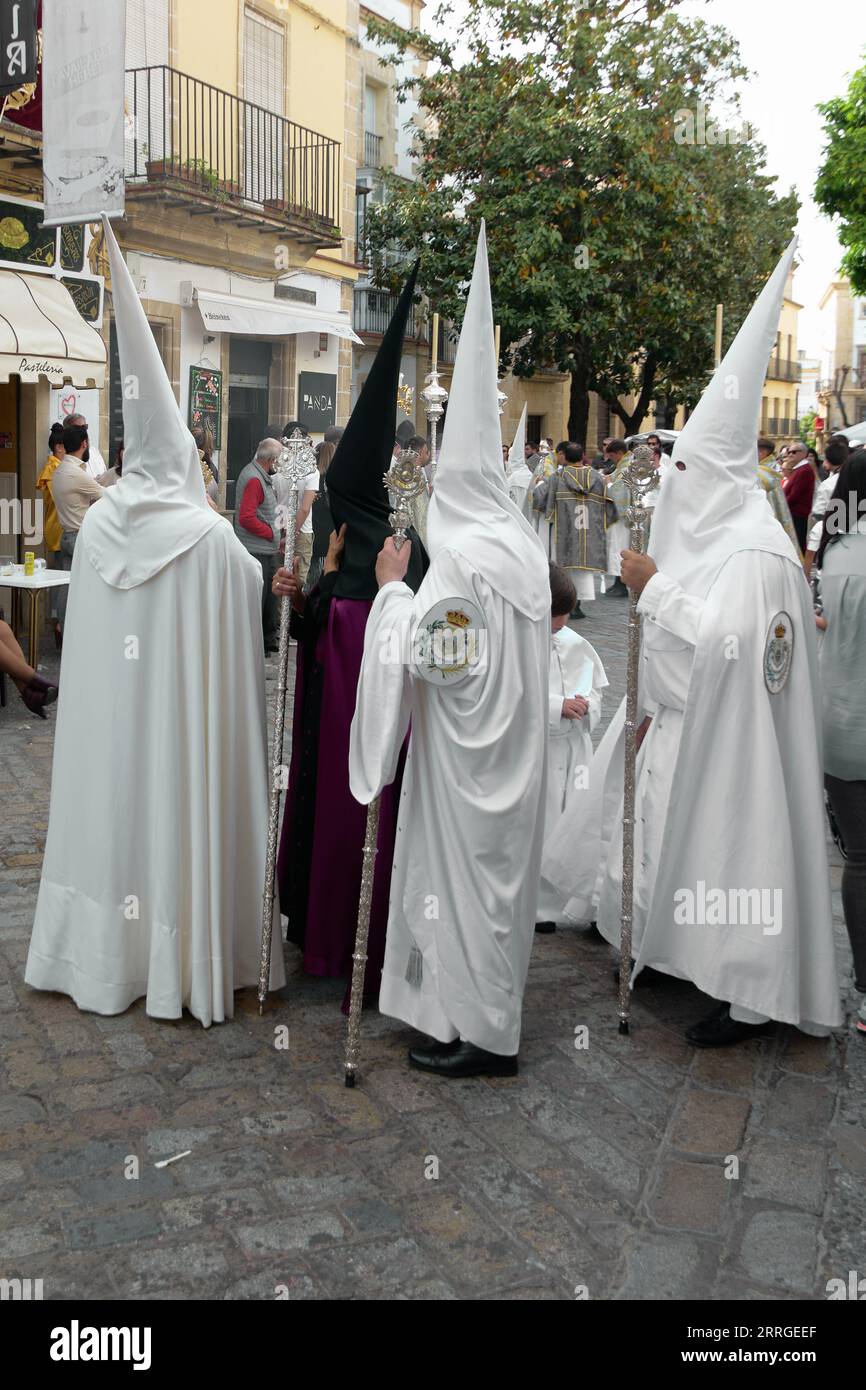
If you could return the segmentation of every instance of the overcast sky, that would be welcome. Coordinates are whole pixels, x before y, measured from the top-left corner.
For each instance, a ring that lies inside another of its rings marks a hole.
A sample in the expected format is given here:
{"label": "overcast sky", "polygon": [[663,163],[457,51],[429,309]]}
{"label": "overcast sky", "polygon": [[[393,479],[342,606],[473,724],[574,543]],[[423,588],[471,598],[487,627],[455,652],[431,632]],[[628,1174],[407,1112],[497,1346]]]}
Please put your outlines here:
{"label": "overcast sky", "polygon": [[[755,128],[767,149],[767,171],[776,177],[780,192],[795,186],[801,202],[799,227],[801,263],[794,282],[795,296],[805,307],[800,316],[799,345],[811,356],[819,355],[821,339],[818,304],[826,286],[836,273],[841,253],[832,223],[816,209],[811,195],[823,148],[823,124],[815,105],[846,90],[849,73],[866,60],[866,0],[684,0],[681,13],[700,17],[727,27],[738,40],[744,62],[756,76],[741,91],[743,117]],[[436,0],[429,0],[423,21],[430,26]]]}
{"label": "overcast sky", "polygon": [[815,105],[847,90],[848,74],[862,64],[866,47],[866,4],[861,0],[709,0],[685,0],[682,13],[699,14],[727,27],[739,41],[744,62],[757,76],[741,92],[744,118],[757,130],[767,149],[767,170],[777,178],[780,192],[795,186],[801,202],[799,227],[801,263],[794,281],[795,296],[805,306],[799,321],[799,346],[815,357],[820,351],[819,300],[838,267],[841,251],[831,221],[818,212],[811,195],[823,148],[823,123]]}

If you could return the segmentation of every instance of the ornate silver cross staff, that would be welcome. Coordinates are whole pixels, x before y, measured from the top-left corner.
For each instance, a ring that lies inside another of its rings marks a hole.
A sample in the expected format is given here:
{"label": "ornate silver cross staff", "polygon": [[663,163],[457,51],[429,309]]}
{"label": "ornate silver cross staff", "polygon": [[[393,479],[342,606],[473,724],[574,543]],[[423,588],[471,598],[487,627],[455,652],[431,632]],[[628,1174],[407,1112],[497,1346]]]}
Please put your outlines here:
{"label": "ornate silver cross staff", "polygon": [[[290,600],[285,595],[281,600],[279,639],[278,672],[272,755],[267,852],[263,900],[260,969],[258,996],[260,1016],[263,1012],[269,988],[280,797],[283,779],[283,748],[289,644]],[[300,488],[304,478],[316,469],[316,459],[310,438],[296,427],[289,438],[282,438],[283,447],[275,469],[290,485],[287,519],[284,565],[291,572],[293,568],[296,524]]]}
{"label": "ornate silver cross staff", "polygon": [[[345,1085],[350,1088],[355,1086],[360,1053],[360,1030],[376,855],[380,805],[380,796],[376,796],[367,809],[361,883],[351,985],[345,1068]],[[415,450],[402,450],[382,479],[389,493],[392,510],[389,516],[389,523],[393,529],[395,547],[398,551],[407,539],[407,531],[412,522],[412,503],[426,487],[426,481]]]}
{"label": "ornate silver cross staff", "polygon": [[[629,1033],[630,989],[634,892],[634,859],[636,732],[640,651],[641,618],[637,610],[638,596],[630,590],[629,603],[625,732],[623,820],[621,933],[619,979],[619,1033]],[[645,504],[644,497],[658,486],[660,479],[649,446],[638,444],[620,475],[629,489],[630,503],[624,518],[630,529],[630,548],[637,553],[644,553],[651,511]]]}
{"label": "ornate silver cross staff", "polygon": [[420,394],[425,404],[425,410],[430,430],[430,455],[431,477],[435,477],[435,470],[437,462],[437,443],[438,425],[444,413],[444,404],[448,398],[448,393],[440,383],[438,377],[438,371],[434,361],[431,370],[425,379],[426,383],[425,388]]}

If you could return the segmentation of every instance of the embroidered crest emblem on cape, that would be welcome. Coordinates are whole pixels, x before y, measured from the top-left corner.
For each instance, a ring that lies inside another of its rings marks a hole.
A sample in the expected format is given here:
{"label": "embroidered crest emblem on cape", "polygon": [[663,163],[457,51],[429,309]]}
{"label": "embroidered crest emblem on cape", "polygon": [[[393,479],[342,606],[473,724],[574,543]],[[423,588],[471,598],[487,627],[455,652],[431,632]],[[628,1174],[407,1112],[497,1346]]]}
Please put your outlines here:
{"label": "embroidered crest emblem on cape", "polygon": [[792,661],[794,636],[792,620],[787,612],[781,611],[770,622],[765,643],[763,662],[763,669],[765,685],[771,694],[778,694],[784,687],[788,678]]}
{"label": "embroidered crest emblem on cape", "polygon": [[417,673],[428,682],[436,685],[457,683],[478,668],[483,656],[486,625],[483,614],[477,606],[462,598],[448,598],[439,601],[422,617],[415,634],[412,657]]}

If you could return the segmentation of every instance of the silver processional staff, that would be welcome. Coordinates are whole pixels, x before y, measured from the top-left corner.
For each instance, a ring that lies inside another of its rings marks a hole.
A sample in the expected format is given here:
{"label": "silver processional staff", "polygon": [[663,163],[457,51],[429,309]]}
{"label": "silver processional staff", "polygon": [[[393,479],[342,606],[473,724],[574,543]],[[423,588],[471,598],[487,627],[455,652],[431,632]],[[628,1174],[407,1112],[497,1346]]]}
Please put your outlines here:
{"label": "silver processional staff", "polygon": [[[283,595],[280,610],[278,672],[272,752],[267,852],[263,896],[260,971],[258,992],[259,1014],[263,1013],[269,988],[280,797],[284,782],[283,749],[289,646],[290,599]],[[300,489],[304,480],[317,466],[311,438],[296,427],[290,436],[282,439],[282,449],[275,470],[289,485],[284,566],[292,573],[294,563],[295,531]]]}
{"label": "silver processional staff", "polygon": [[[377,843],[380,805],[378,794],[368,806],[363,853],[362,875],[352,973],[346,1053],[344,1066],[346,1087],[355,1087],[360,1054],[360,1032]],[[403,450],[393,461],[383,480],[388,490],[392,508],[388,521],[393,530],[395,547],[398,551],[408,539],[407,532],[412,523],[412,502],[426,490],[426,480],[415,450]]]}
{"label": "silver processional staff", "polygon": [[[640,654],[641,618],[637,608],[638,596],[630,590],[629,599],[624,764],[621,926],[619,981],[619,1033],[629,1033],[630,994],[634,892],[634,862],[636,735]],[[645,551],[652,508],[645,505],[645,497],[658,486],[660,480],[651,449],[646,445],[637,445],[621,475],[629,490],[630,504],[624,518],[630,529],[630,548],[639,555]]]}

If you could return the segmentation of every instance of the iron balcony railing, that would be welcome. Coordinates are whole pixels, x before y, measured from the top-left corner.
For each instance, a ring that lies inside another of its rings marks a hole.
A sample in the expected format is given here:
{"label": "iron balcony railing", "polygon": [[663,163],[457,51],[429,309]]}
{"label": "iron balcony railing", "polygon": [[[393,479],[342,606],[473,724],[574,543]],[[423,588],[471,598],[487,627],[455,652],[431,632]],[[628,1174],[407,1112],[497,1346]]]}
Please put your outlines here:
{"label": "iron balcony railing", "polygon": [[355,260],[358,265],[369,265],[369,250],[366,226],[366,197],[360,193],[356,193],[355,238]]}
{"label": "iron balcony railing", "polygon": [[126,142],[126,178],[131,184],[176,181],[227,204],[236,204],[337,227],[340,219],[340,143],[193,77],[164,65],[126,70],[126,108],[129,132]]}
{"label": "iron balcony railing", "polygon": [[381,166],[381,157],[383,137],[368,131],[364,131],[364,167],[378,170]]}
{"label": "iron balcony railing", "polygon": [[[356,332],[363,334],[385,334],[398,302],[398,297],[388,291],[366,286],[361,286],[354,289],[354,315],[353,326]],[[412,305],[406,331],[406,338],[424,341],[428,336],[426,324],[423,313],[419,312],[420,306]]]}
{"label": "iron balcony railing", "polygon": [[[356,286],[354,292],[354,308],[353,327],[358,334],[379,335],[384,334],[398,303],[398,297],[388,291],[369,286]],[[420,343],[429,343],[431,339],[431,318],[428,305],[412,305],[405,337]],[[449,366],[455,362],[458,336],[452,325],[440,320],[439,327],[438,362],[440,366]]]}
{"label": "iron balcony railing", "polygon": [[450,365],[455,362],[458,342],[458,336],[452,324],[440,319],[438,339],[438,360],[440,364]]}
{"label": "iron balcony railing", "polygon": [[783,359],[775,356],[770,359],[767,375],[768,379],[795,383],[801,381],[801,365],[798,361],[791,359]]}

